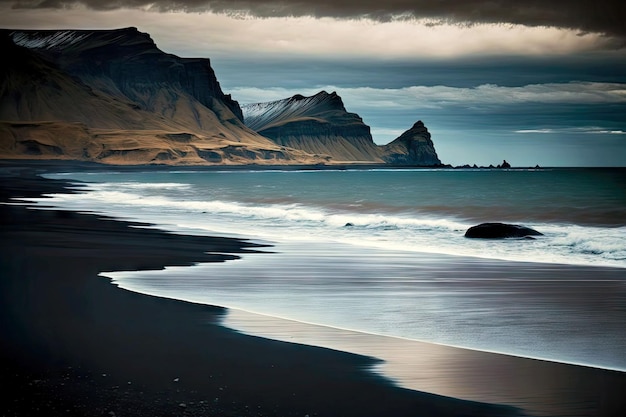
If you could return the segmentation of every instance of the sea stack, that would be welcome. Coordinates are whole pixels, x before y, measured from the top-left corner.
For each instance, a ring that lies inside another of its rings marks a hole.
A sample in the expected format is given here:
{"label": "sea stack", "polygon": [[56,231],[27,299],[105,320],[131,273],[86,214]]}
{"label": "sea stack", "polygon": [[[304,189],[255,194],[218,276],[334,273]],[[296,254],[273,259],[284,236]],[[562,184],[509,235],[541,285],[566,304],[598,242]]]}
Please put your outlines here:
{"label": "sea stack", "polygon": [[387,145],[382,147],[383,153],[383,160],[389,164],[398,165],[427,166],[437,166],[442,164],[435,151],[431,136],[423,122],[419,119],[410,129],[406,131],[399,137]]}

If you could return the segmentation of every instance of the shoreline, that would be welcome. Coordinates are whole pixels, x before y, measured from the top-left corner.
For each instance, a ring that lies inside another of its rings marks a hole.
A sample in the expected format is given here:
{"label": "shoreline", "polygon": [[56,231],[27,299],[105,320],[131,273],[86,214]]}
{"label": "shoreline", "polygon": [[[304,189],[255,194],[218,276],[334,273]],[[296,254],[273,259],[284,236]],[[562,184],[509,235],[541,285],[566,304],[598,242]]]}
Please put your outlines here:
{"label": "shoreline", "polygon": [[[354,332],[373,337],[384,337],[459,349],[626,373],[626,365],[621,354],[619,339],[615,341],[615,347],[606,350],[603,346],[622,334],[616,329],[624,329],[619,318],[606,316],[602,322],[605,338],[593,330],[595,321],[579,320],[575,323],[562,323],[551,327],[564,333],[587,328],[596,335],[593,342],[585,339],[576,347],[559,351],[558,345],[565,347],[578,338],[557,337],[553,343],[506,343],[517,335],[511,332],[508,338],[478,338],[470,342],[449,336],[449,329],[441,334],[419,331],[437,319],[425,307],[417,316],[408,304],[399,300],[361,312],[341,287],[346,285],[363,286],[361,293],[368,292],[364,298],[376,304],[391,297],[388,288],[380,288],[386,294],[377,299],[367,288],[374,284],[367,276],[346,272],[332,302],[322,300],[323,295],[333,288],[332,277],[342,273],[331,267],[325,268],[324,263],[342,265],[352,262],[359,266],[365,258],[375,257],[372,252],[363,253],[362,249],[346,252],[342,244],[332,243],[334,257],[330,259],[318,254],[319,247],[326,247],[330,244],[288,244],[274,240],[266,253],[247,254],[235,263],[219,265],[209,263],[160,271],[105,272],[101,274],[122,288],[139,293],[202,304],[222,306],[228,310],[225,321],[235,312],[266,317],[268,321],[292,322],[296,328],[310,326],[341,332]],[[625,295],[623,288],[624,269],[604,266],[586,266],[496,260],[428,253],[409,252],[404,256],[411,259],[411,279],[406,281],[403,296],[429,304],[434,301],[428,297],[418,298],[419,292],[436,291],[467,291],[508,292],[508,301],[500,306],[509,314],[517,314],[518,310],[507,304],[534,305],[551,301],[564,305],[576,305],[581,315],[592,314],[602,308],[619,308]],[[378,319],[362,320],[366,316],[391,308],[402,309],[407,322],[399,318],[396,324],[402,331],[376,324]],[[273,339],[273,327],[256,326],[261,320],[253,319],[252,334]],[[333,338],[320,338],[297,342],[342,350],[346,350],[333,345]],[[383,274],[392,281],[400,278],[384,268],[372,273],[372,278]],[[309,283],[306,272],[300,275],[298,265],[306,271],[316,269],[317,281]],[[434,273],[442,286],[424,285],[421,280],[428,280]],[[345,319],[336,312],[345,310],[350,305],[351,318]],[[584,346],[596,348],[595,354],[581,355]],[[537,292],[539,299],[520,295],[520,289],[524,292]],[[441,312],[441,320],[454,319],[454,313]],[[427,320],[414,329],[405,325],[409,322],[417,322]],[[288,341],[293,339],[287,331],[277,339]],[[298,257],[305,250],[310,263]],[[521,332],[531,339],[541,335]],[[296,340],[302,333],[301,329],[294,332]],[[403,265],[400,257],[394,260],[396,265]],[[181,285],[170,285],[174,280],[181,280]],[[246,328],[245,320],[234,320]],[[261,301],[271,296],[272,304]],[[250,273],[256,277],[252,280],[245,279]],[[455,279],[461,270],[463,278]],[[452,279],[457,285],[446,285]],[[464,278],[470,280],[465,284],[460,284]],[[603,293],[607,297],[600,302]],[[533,286],[541,282],[546,285]]]}
{"label": "shoreline", "polygon": [[[109,270],[159,269],[166,265],[182,265],[230,259],[243,251],[254,250],[253,244],[234,239],[176,235],[152,229],[133,228],[133,223],[109,219],[94,215],[55,210],[33,210],[23,206],[1,204],[2,224],[0,250],[2,330],[2,382],[17,394],[5,402],[5,415],[30,415],[43,412],[47,415],[82,416],[113,415],[248,415],[278,416],[331,415],[352,416],[423,415],[512,416],[523,414],[511,406],[476,403],[398,388],[365,370],[373,364],[372,358],[309,346],[297,345],[244,335],[225,328],[220,323],[225,309],[143,295],[120,289],[96,274]],[[43,192],[62,191],[65,184],[59,181],[44,180],[16,166],[17,173],[4,174],[0,195],[5,203],[9,197],[35,197]]]}
{"label": "shoreline", "polygon": [[[135,223],[58,210],[30,210],[23,206],[0,205],[3,220],[2,245],[2,289],[4,316],[3,333],[13,336],[2,344],[3,380],[21,388],[19,398],[7,408],[18,415],[54,404],[59,415],[102,415],[108,413],[142,415],[157,415],[184,411],[184,415],[331,415],[354,416],[413,415],[524,415],[523,411],[513,407],[466,401],[399,388],[366,370],[377,363],[373,358],[310,346],[292,344],[241,334],[223,327],[222,320],[228,309],[143,295],[120,289],[96,274],[105,270],[159,269],[166,265],[186,265],[227,260],[259,247],[244,240],[177,235],[152,229],[131,228]],[[620,395],[626,385],[624,373],[566,365],[555,368],[541,360],[526,377],[538,384],[546,378],[582,377],[580,391],[598,403],[594,415],[619,415],[626,407]],[[3,178],[2,202],[9,196],[34,197],[44,192],[64,190],[65,183],[32,176],[29,169],[21,175]],[[489,353],[474,368],[479,371],[493,367],[504,355]],[[496,374],[482,384],[488,392],[500,384]],[[220,255],[206,255],[206,247],[212,245]],[[130,238],[134,244],[119,247]]]}
{"label": "shoreline", "polygon": [[[600,410],[594,402],[603,395],[619,397],[618,392],[626,386],[626,374],[621,371],[520,356],[497,352],[467,348],[345,329],[295,321],[231,308],[227,308],[223,324],[228,327],[247,334],[295,343],[307,344],[367,356],[373,356],[381,361],[372,365],[372,372],[389,379],[398,387],[450,397],[487,403],[512,405],[534,416],[562,416],[613,415],[613,411],[607,412]],[[538,380],[537,375],[542,375],[549,380]]]}
{"label": "shoreline", "polygon": [[[611,372],[626,373],[626,369],[583,363],[572,362],[537,356],[529,356],[484,348],[471,347],[413,338],[358,330],[304,321],[241,309],[236,307],[218,306],[226,310],[222,324],[227,327],[239,332],[248,333],[245,329],[264,328],[257,324],[262,321],[261,317],[271,321],[291,322],[295,327],[301,326],[323,328],[331,332],[357,333],[367,337],[392,339],[407,343],[424,344],[442,347],[448,349],[454,349],[462,351],[475,352],[479,354],[500,355],[516,359],[546,362],[559,365],[579,367]],[[294,342],[302,336],[300,334],[295,337],[286,334],[274,336],[264,335],[251,330],[249,334],[274,340],[281,340],[321,347],[328,347],[312,342]],[[258,317],[249,321],[243,317],[252,316]],[[394,380],[391,376],[383,373],[382,377]],[[329,349],[342,350],[335,348],[328,346]],[[382,364],[375,364],[376,368]],[[285,329],[291,327],[287,325]]]}
{"label": "shoreline", "polygon": [[[156,272],[154,281],[148,272],[133,278],[133,274],[106,274],[123,288],[149,294],[213,305],[222,305],[228,309],[222,324],[240,332],[270,339],[315,346],[377,358],[381,361],[373,365],[373,372],[388,378],[400,387],[452,397],[483,402],[514,405],[536,416],[569,416],[600,415],[593,404],[603,394],[619,399],[618,391],[626,386],[626,374],[622,371],[518,354],[507,354],[505,350],[495,351],[476,347],[472,348],[449,344],[403,338],[398,336],[370,333],[350,327],[341,327],[295,318],[287,313],[282,316],[271,308],[259,310],[245,303],[229,303],[227,298],[208,294],[206,299],[202,294],[202,288],[213,288],[220,294],[222,286],[234,279],[233,285],[238,286],[243,283],[235,278],[243,275],[241,271],[229,272],[236,266],[207,264],[189,268],[177,268],[162,274]],[[253,268],[255,264],[264,272],[273,264],[281,265],[287,261],[284,256],[276,258],[281,251],[277,245],[276,250],[268,254],[250,254],[243,261]],[[202,280],[195,293],[186,295],[172,291],[164,291],[159,282],[166,284],[175,276],[187,282],[192,276]],[[621,271],[609,268],[582,268],[569,266],[565,271],[557,267],[552,270],[565,276],[579,273],[583,276],[595,273],[605,273],[604,278],[622,276]],[[490,265],[499,264],[498,270],[503,272],[510,268],[545,269],[539,264],[522,264],[490,261]],[[439,265],[449,262],[450,258],[438,257],[430,260],[422,259],[419,263],[430,262]],[[245,285],[242,290],[263,298],[265,294]],[[225,274],[229,278],[204,280],[200,277]],[[276,304],[281,304],[281,298],[271,291],[267,294],[274,299]],[[465,262],[461,257],[452,270],[459,270]],[[306,301],[296,296],[297,301],[292,307]],[[524,345],[532,343],[520,338],[518,342]],[[285,275],[279,269],[274,272],[280,276]],[[315,298],[317,294],[314,290],[309,296]],[[274,284],[270,281],[266,281],[271,288]]]}

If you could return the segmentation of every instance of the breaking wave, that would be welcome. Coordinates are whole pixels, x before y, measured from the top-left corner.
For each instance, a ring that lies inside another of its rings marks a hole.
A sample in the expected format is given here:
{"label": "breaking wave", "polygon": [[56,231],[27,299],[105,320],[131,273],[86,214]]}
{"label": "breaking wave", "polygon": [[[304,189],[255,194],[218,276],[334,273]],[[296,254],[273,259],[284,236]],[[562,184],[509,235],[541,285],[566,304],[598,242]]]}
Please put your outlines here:
{"label": "breaking wave", "polygon": [[44,200],[46,204],[81,211],[94,211],[118,217],[148,222],[183,231],[193,230],[208,234],[217,233],[269,240],[332,241],[358,246],[386,250],[423,252],[514,261],[557,263],[579,265],[599,265],[626,268],[626,227],[609,228],[563,224],[540,223],[526,224],[545,234],[532,241],[524,240],[509,240],[499,241],[464,239],[464,231],[473,224],[466,221],[438,216],[434,213],[375,211],[370,207],[366,210],[358,204],[338,208],[331,205],[321,206],[293,202],[269,203],[233,201],[192,197],[190,184],[173,182],[155,183],[115,182],[88,184],[83,193],[55,195]]}

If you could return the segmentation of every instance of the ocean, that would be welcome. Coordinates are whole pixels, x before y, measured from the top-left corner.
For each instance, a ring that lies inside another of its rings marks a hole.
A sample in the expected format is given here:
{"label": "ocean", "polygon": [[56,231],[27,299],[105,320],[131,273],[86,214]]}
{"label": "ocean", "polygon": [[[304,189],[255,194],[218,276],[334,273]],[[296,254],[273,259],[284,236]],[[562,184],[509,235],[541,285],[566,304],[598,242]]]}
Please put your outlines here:
{"label": "ocean", "polygon": [[[241,169],[68,172],[47,176],[81,183],[76,194],[58,194],[37,200],[41,206],[96,213],[148,223],[178,233],[239,237],[268,245],[235,261],[171,268],[162,271],[104,272],[116,285],[133,291],[231,308],[224,324],[243,332],[345,350],[334,336],[323,336],[321,329],[341,329],[353,332],[596,367],[626,371],[626,170],[622,169],[557,169],[501,170],[415,169],[267,170]],[[544,234],[533,239],[478,240],[463,237],[467,228],[480,223],[497,221],[525,225]],[[318,328],[308,337],[299,331],[277,330],[245,318],[249,312]],[[411,386],[404,376],[387,374],[401,385]]]}

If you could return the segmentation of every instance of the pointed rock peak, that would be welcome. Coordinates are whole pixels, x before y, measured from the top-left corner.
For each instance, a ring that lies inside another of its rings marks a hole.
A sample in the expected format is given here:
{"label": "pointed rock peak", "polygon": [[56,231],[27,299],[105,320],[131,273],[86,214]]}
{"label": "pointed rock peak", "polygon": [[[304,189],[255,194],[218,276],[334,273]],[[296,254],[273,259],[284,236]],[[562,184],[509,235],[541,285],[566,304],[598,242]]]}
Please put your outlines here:
{"label": "pointed rock peak", "polygon": [[417,135],[429,135],[428,130],[424,124],[421,120],[419,120],[408,130],[406,131],[404,135],[408,134]]}
{"label": "pointed rock peak", "polygon": [[292,97],[292,100],[296,101],[300,101],[305,99],[306,97],[300,94],[297,94]]}
{"label": "pointed rock peak", "polygon": [[411,128],[406,131],[399,137],[395,140],[407,141],[422,140],[430,140],[430,134],[424,124],[421,120],[417,121]]}
{"label": "pointed rock peak", "polygon": [[383,147],[385,152],[382,159],[389,163],[399,165],[432,166],[442,165],[436,153],[430,134],[422,121],[419,120],[408,130],[389,144]]}

